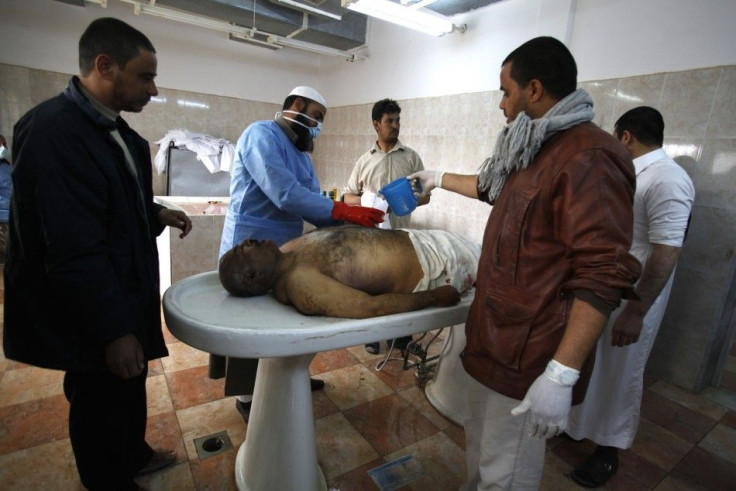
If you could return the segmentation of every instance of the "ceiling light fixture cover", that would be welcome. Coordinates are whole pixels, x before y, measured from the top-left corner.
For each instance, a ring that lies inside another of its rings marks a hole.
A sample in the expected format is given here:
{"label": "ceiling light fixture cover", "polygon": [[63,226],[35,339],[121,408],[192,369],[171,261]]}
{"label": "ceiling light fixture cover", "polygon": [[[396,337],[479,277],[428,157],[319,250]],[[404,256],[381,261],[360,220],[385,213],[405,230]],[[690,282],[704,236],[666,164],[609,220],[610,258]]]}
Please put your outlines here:
{"label": "ceiling light fixture cover", "polygon": [[426,9],[400,5],[389,0],[342,0],[342,6],[348,9],[389,22],[437,36],[441,36],[454,31],[465,32],[467,25],[455,26],[450,18]]}

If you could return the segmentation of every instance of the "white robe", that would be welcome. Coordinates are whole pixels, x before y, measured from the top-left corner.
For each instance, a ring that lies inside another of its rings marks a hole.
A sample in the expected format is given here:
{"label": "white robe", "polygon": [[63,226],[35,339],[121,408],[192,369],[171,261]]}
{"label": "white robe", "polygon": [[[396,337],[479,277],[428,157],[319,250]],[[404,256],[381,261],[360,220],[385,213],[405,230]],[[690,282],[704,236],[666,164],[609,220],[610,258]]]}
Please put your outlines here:
{"label": "white robe", "polygon": [[[627,449],[631,447],[638,427],[643,386],[643,375],[649,355],[664,315],[674,276],[674,270],[668,281],[644,318],[642,330],[638,342],[624,347],[611,346],[612,327],[624,305],[613,313],[597,345],[595,365],[584,403],[571,409],[567,433],[574,439],[589,439],[600,445]],[[637,187],[634,202],[634,233],[631,252],[644,266],[651,251],[651,244],[659,244],[681,247],[694,197],[694,189],[690,179],[682,168],[665,154],[661,148],[634,160],[637,176]]]}

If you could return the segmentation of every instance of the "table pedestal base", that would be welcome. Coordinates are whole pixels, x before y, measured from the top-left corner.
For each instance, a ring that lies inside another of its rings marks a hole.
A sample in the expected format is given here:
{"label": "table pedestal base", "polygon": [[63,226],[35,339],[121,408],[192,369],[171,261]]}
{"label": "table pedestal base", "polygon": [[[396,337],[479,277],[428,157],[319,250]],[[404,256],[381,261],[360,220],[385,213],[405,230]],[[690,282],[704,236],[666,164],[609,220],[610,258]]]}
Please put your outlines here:
{"label": "table pedestal base", "polygon": [[242,491],[267,491],[280,490],[327,491],[326,481],[317,461],[311,393],[309,378],[309,364],[314,354],[280,358],[261,358],[259,362],[252,405],[246,437],[237,454],[235,472],[238,489]]}

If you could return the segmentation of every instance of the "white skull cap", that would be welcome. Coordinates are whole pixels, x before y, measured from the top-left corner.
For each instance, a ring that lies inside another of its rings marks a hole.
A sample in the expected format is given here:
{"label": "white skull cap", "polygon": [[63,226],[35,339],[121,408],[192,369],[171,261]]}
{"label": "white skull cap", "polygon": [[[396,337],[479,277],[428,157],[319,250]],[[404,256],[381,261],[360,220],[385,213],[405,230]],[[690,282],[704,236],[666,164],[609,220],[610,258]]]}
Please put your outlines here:
{"label": "white skull cap", "polygon": [[298,86],[291,91],[289,95],[294,95],[304,97],[312,100],[319,103],[326,108],[327,104],[323,96],[313,88],[306,86]]}

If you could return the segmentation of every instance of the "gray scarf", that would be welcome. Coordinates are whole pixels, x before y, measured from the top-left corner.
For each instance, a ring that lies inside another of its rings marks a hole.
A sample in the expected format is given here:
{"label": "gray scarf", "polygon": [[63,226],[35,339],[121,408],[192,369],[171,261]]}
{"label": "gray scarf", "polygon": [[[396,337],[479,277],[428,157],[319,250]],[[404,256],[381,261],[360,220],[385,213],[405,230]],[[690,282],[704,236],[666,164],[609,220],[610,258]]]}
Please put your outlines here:
{"label": "gray scarf", "polygon": [[518,114],[514,121],[503,129],[497,140],[492,156],[485,160],[479,170],[479,190],[488,193],[488,201],[492,203],[498,197],[509,175],[516,171],[525,169],[531,162],[544,141],[557,132],[594,119],[593,100],[585,90],[577,89],[552,107],[543,117],[533,120],[523,112]]}

